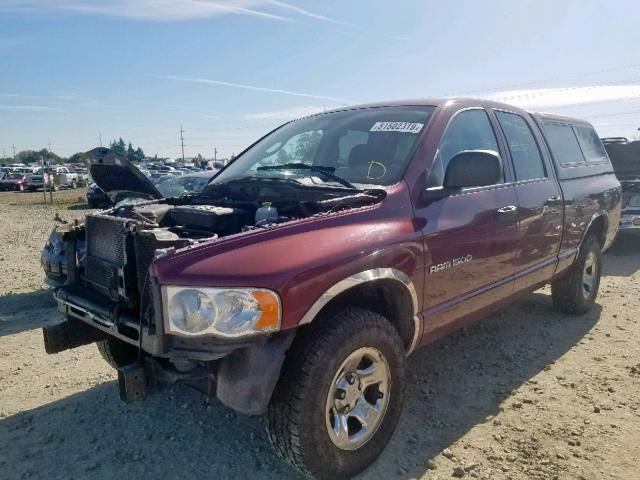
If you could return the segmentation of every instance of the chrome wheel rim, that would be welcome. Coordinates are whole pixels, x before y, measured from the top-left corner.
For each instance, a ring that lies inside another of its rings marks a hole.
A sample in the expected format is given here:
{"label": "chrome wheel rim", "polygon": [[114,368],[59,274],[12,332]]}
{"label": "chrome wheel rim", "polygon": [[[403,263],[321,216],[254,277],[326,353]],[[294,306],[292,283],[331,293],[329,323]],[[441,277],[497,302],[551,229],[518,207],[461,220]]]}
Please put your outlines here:
{"label": "chrome wheel rim", "polygon": [[582,283],[583,295],[585,299],[589,299],[592,295],[595,288],[597,276],[597,269],[598,267],[596,259],[596,255],[594,252],[590,252],[586,257],[584,266],[583,271]]}
{"label": "chrome wheel rim", "polygon": [[389,402],[390,392],[390,368],[384,356],[379,350],[369,347],[365,347],[352,352],[342,363],[335,374],[330,386],[326,404],[325,415],[327,431],[332,442],[339,448],[343,450],[354,450],[362,446],[371,439],[379,427],[383,418]]}

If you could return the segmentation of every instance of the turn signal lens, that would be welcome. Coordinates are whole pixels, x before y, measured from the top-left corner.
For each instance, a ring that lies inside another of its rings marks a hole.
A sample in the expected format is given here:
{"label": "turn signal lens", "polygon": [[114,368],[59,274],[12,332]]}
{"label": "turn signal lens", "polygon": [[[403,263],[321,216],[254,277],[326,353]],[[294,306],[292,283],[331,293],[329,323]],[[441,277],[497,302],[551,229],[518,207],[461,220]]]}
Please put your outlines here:
{"label": "turn signal lens", "polygon": [[257,290],[252,292],[253,297],[255,298],[259,306],[261,314],[255,325],[255,328],[266,331],[270,331],[279,329],[280,319],[280,309],[279,300],[276,295],[272,292],[264,290]]}

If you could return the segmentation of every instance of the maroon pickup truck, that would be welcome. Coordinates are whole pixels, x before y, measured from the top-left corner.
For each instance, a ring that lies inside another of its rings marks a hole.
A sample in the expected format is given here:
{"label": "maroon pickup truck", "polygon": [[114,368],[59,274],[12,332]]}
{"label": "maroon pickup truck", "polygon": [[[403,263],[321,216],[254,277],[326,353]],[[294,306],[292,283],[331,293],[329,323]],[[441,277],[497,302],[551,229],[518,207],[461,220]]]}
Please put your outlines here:
{"label": "maroon pickup truck", "polygon": [[67,280],[53,291],[63,318],[58,324],[44,328],[45,347],[50,354],[96,341],[105,359],[119,371],[120,395],[125,402],[140,398],[180,381],[217,398],[224,404],[244,414],[267,414],[268,435],[278,453],[299,471],[316,478],[346,478],[359,473],[377,458],[391,437],[402,408],[407,356],[415,349],[551,282],[553,304],[566,313],[584,314],[595,302],[601,274],[601,252],[612,243],[620,220],[621,190],[607,155],[593,127],[584,121],[553,115],[529,113],[511,106],[479,100],[453,99],[396,102],[345,108],[289,122],[254,143],[214,177],[201,193],[165,199],[138,170],[105,148],[87,152],[92,177],[117,206],[58,229],[66,257]]}

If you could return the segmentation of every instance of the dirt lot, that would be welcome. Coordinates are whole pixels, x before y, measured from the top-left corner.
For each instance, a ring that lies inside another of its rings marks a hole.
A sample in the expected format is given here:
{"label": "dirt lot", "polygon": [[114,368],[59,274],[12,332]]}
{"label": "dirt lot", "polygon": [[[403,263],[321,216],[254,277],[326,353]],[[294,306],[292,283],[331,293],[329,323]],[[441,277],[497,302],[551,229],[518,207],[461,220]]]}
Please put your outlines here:
{"label": "dirt lot", "polygon": [[[514,306],[448,338],[411,355],[407,401],[396,435],[382,457],[361,477],[367,479],[408,478],[447,479],[456,476],[499,479],[640,479],[640,239],[619,242],[604,257],[605,274],[596,310],[581,317],[569,317],[553,311],[548,290],[540,290]],[[0,442],[0,478],[90,479],[141,479],[296,478],[269,448],[261,418],[239,416],[215,402],[209,404],[196,393],[179,387],[140,403],[127,406],[118,401],[116,377],[91,345],[49,357],[45,354],[39,327],[57,316],[43,281],[38,257],[56,213],[67,220],[85,214],[81,190],[57,193],[54,207],[41,205],[42,194],[0,193]]]}

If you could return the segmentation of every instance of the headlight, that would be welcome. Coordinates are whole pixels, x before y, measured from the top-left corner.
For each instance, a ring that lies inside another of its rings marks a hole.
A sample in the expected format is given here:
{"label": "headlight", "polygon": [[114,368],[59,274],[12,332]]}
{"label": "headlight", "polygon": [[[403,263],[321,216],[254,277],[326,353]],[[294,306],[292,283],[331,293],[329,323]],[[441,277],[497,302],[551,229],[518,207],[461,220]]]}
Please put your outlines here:
{"label": "headlight", "polygon": [[640,195],[635,195],[630,198],[628,203],[628,207],[633,207],[635,208],[640,207]]}
{"label": "headlight", "polygon": [[273,331],[280,329],[281,313],[280,299],[276,293],[265,289],[213,288],[162,286],[166,331],[188,336],[199,335],[210,335],[227,338],[231,338]]}

